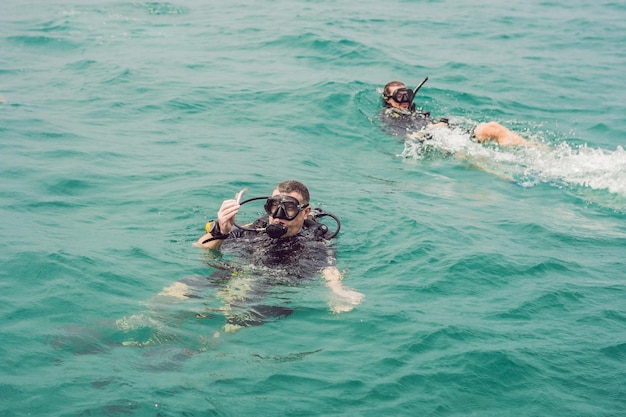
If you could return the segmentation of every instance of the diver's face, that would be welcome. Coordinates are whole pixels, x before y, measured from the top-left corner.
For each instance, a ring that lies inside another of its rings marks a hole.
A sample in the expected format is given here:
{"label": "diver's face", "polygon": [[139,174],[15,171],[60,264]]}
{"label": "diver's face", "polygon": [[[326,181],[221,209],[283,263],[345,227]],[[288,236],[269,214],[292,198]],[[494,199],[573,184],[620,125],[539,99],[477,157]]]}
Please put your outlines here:
{"label": "diver's face", "polygon": [[[293,236],[300,232],[303,226],[304,222],[312,209],[308,206],[301,210],[293,219],[289,220],[284,219],[274,218],[270,215],[269,218],[269,224],[282,223],[287,229],[287,233],[281,237],[288,237]],[[303,198],[301,194],[297,192],[284,193],[280,193],[277,188],[272,192],[272,197],[276,196],[283,195],[289,196],[295,198],[301,205]]]}
{"label": "diver's face", "polygon": [[397,102],[393,97],[394,93],[399,89],[404,89],[407,87],[403,85],[397,85],[399,86],[394,86],[389,89],[388,99],[387,97],[386,101],[389,105],[395,108],[406,109],[408,109],[411,103],[409,102]]}

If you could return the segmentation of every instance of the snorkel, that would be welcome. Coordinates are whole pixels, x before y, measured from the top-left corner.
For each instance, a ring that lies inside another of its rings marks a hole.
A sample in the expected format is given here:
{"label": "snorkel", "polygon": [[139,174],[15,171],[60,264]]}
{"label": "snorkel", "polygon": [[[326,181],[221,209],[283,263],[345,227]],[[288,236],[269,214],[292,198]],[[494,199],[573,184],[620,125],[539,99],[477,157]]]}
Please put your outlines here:
{"label": "snorkel", "polygon": [[423,86],[428,79],[428,76],[426,76],[422,81],[413,91],[413,96],[409,104],[409,110],[411,111],[415,111],[415,105],[413,102],[419,89]]}

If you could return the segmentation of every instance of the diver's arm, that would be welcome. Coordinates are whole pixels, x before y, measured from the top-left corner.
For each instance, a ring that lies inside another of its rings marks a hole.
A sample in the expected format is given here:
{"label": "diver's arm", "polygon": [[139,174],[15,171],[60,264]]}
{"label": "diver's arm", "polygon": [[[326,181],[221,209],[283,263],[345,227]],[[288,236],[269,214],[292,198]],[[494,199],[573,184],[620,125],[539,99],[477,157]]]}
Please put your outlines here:
{"label": "diver's arm", "polygon": [[[217,214],[217,220],[222,234],[227,235],[231,230],[235,222],[235,217],[239,210],[240,204],[234,199],[230,199],[223,202]],[[210,233],[206,233],[199,239],[193,245],[208,249],[219,249],[223,243],[223,239],[212,239],[215,237]]]}
{"label": "diver's arm", "polygon": [[448,127],[449,125],[447,119],[443,119],[445,120],[441,120],[438,122],[432,123],[427,126],[427,129],[432,129],[440,127]]}
{"label": "diver's arm", "polygon": [[335,265],[323,268],[321,272],[327,287],[332,290],[333,294],[337,296],[337,298],[331,301],[330,306],[332,311],[336,313],[351,311],[356,305],[360,304],[365,297],[363,294],[355,290],[345,288],[342,284],[343,275]]}
{"label": "diver's arm", "polygon": [[198,241],[193,244],[196,246],[201,247],[207,249],[220,249],[221,246],[223,242],[223,239],[219,239],[211,240],[213,237],[211,233],[207,233],[201,237]]}
{"label": "diver's arm", "polygon": [[438,128],[445,127],[449,127],[448,119],[443,118],[438,121],[433,120],[428,124],[418,131],[412,131],[407,133],[406,135],[409,139],[422,141],[427,138],[431,135],[430,131]]}
{"label": "diver's arm", "polygon": [[528,141],[516,133],[496,122],[488,122],[486,123],[480,123],[474,130],[474,135],[479,142],[484,142],[488,140],[494,140],[499,144],[505,146],[514,146],[527,145]]}

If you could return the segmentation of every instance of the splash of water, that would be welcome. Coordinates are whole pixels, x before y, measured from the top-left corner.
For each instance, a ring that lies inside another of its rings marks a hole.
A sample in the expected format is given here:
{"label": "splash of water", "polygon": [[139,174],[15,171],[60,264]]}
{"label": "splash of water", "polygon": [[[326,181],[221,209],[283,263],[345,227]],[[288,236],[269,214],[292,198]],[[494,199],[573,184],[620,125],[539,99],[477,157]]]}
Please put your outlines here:
{"label": "splash of water", "polygon": [[405,140],[403,152],[398,156],[405,158],[421,159],[435,155],[447,155],[466,160],[479,168],[508,178],[522,186],[529,187],[544,183],[562,187],[583,187],[595,190],[604,190],[621,197],[626,197],[626,152],[620,145],[614,151],[598,148],[591,148],[586,144],[575,146],[563,141],[555,145],[546,143],[538,139],[533,140],[531,146],[525,147],[507,148],[489,144],[484,145],[472,141],[468,132],[461,128],[441,128],[433,131],[431,139],[425,142],[409,139]]}

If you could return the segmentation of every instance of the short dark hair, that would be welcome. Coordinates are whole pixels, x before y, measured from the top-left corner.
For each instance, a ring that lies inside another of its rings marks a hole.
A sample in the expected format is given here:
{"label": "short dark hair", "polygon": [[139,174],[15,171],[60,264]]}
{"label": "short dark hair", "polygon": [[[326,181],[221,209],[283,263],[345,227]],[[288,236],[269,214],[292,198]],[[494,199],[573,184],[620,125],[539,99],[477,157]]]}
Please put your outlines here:
{"label": "short dark hair", "polygon": [[309,192],[306,186],[300,182],[295,180],[287,180],[278,184],[277,188],[279,192],[284,193],[297,192],[301,195],[304,200],[299,203],[304,205],[309,203],[310,197]]}

